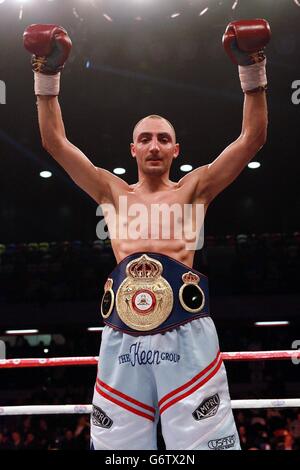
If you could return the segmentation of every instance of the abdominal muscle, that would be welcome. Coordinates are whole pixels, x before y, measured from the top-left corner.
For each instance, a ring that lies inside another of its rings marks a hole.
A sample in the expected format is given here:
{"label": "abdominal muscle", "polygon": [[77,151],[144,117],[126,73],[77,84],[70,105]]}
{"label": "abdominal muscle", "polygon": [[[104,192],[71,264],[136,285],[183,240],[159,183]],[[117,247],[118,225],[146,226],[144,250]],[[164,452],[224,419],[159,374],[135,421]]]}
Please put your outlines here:
{"label": "abdominal muscle", "polygon": [[148,252],[164,254],[192,268],[195,251],[193,250],[187,250],[184,240],[153,240],[149,239],[147,240],[141,239],[139,240],[111,240],[112,247],[117,263],[120,263],[123,259],[132,254],[140,252],[146,253]]}
{"label": "abdominal muscle", "polygon": [[[104,211],[106,221],[111,238],[111,244],[117,263],[119,263],[128,256],[140,252],[150,252],[164,254],[192,268],[195,252],[196,244],[191,241],[199,234],[204,219],[200,221],[200,225],[195,224],[196,216],[196,212],[185,215],[183,208],[184,204],[191,203],[191,196],[186,189],[179,191],[166,191],[152,195],[143,193],[142,196],[134,194],[128,194],[128,207],[123,210],[116,203],[117,209],[111,217],[108,213]],[[161,204],[165,204],[169,207],[175,207],[174,205],[179,204],[181,208],[180,213],[181,217],[176,218],[166,212],[158,218],[152,217],[151,209],[156,203]],[[140,203],[147,210],[143,215],[139,212],[132,217],[129,210],[131,204]],[[178,224],[174,223],[176,219]]]}

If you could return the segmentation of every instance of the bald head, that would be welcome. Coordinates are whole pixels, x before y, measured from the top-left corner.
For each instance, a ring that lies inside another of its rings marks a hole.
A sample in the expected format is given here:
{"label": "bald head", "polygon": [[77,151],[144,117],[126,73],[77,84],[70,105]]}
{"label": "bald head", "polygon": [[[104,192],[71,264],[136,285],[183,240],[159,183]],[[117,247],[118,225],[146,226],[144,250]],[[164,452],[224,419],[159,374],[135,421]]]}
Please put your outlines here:
{"label": "bald head", "polygon": [[145,123],[149,120],[157,120],[164,121],[169,129],[169,131],[172,137],[173,140],[174,138],[174,144],[176,141],[176,135],[175,130],[172,124],[165,118],[161,116],[157,115],[150,115],[141,119],[135,126],[133,130],[133,141],[134,143],[136,139],[139,132],[139,128]]}

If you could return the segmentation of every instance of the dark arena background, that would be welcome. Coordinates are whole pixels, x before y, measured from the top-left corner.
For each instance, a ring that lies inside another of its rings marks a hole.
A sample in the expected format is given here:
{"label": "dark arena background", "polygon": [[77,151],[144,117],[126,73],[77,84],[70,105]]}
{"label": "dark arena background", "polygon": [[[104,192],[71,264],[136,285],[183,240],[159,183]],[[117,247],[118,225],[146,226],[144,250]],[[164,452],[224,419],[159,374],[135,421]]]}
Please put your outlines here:
{"label": "dark arena background", "polygon": [[[49,414],[53,406],[91,404],[96,372],[94,356],[98,356],[103,324],[99,307],[105,282],[115,263],[109,240],[98,240],[95,228],[100,219],[96,214],[97,204],[80,190],[41,146],[29,53],[23,48],[22,37],[25,28],[32,23],[55,23],[63,26],[72,38],[73,48],[62,75],[60,101],[68,139],[88,156],[94,164],[112,172],[117,168],[124,168],[122,177],[131,184],[137,180],[136,163],[129,153],[133,127],[144,115],[157,114],[164,116],[173,123],[182,150],[172,169],[171,179],[176,181],[183,176],[182,164],[194,168],[209,163],[240,134],[243,99],[236,67],[228,59],[222,47],[222,36],[228,23],[239,19],[264,18],[271,24],[272,38],[266,49],[267,60],[269,125],[267,142],[255,158],[256,168],[247,167],[232,185],[213,201],[206,216],[204,248],[196,254],[194,268],[209,276],[212,316],[217,328],[222,352],[233,352],[282,351],[279,359],[270,354],[225,361],[232,401],[248,400],[248,407],[233,409],[243,450],[300,450],[300,358],[292,355],[300,346],[299,290],[300,248],[299,130],[300,114],[300,0],[0,0],[0,340],[0,449],[90,449],[89,411],[87,407],[72,408],[72,413]],[[90,357],[90,364],[24,367],[10,359],[79,357]],[[33,414],[35,405],[48,405],[48,413]],[[33,406],[29,415],[14,407]],[[267,400],[264,407],[249,406],[262,399]],[[163,438],[159,433],[159,449],[164,450]]]}

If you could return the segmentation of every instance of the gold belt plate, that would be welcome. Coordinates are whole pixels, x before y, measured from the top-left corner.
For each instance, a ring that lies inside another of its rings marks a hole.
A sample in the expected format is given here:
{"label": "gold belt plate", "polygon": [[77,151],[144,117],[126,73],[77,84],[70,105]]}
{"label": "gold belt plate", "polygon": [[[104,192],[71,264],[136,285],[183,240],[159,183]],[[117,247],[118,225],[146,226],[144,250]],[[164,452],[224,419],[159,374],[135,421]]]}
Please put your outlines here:
{"label": "gold belt plate", "polygon": [[140,331],[150,331],[161,325],[169,316],[173,307],[173,292],[171,287],[167,280],[162,276],[163,268],[162,264],[158,261],[146,255],[144,255],[129,262],[126,267],[126,277],[119,287],[116,296],[116,308],[119,316],[124,323],[131,328]]}

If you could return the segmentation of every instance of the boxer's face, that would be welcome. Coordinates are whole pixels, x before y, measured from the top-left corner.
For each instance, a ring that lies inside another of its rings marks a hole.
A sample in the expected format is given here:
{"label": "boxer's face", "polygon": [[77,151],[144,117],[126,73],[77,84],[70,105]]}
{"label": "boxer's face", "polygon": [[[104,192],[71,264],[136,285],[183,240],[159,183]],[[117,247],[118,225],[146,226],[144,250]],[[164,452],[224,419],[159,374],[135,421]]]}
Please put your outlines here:
{"label": "boxer's face", "polygon": [[160,176],[169,172],[173,159],[177,157],[179,152],[179,144],[176,144],[174,131],[167,122],[163,119],[147,118],[139,124],[135,130],[133,138],[135,142],[131,144],[131,152],[133,157],[136,158],[139,170],[142,174],[155,175]]}

